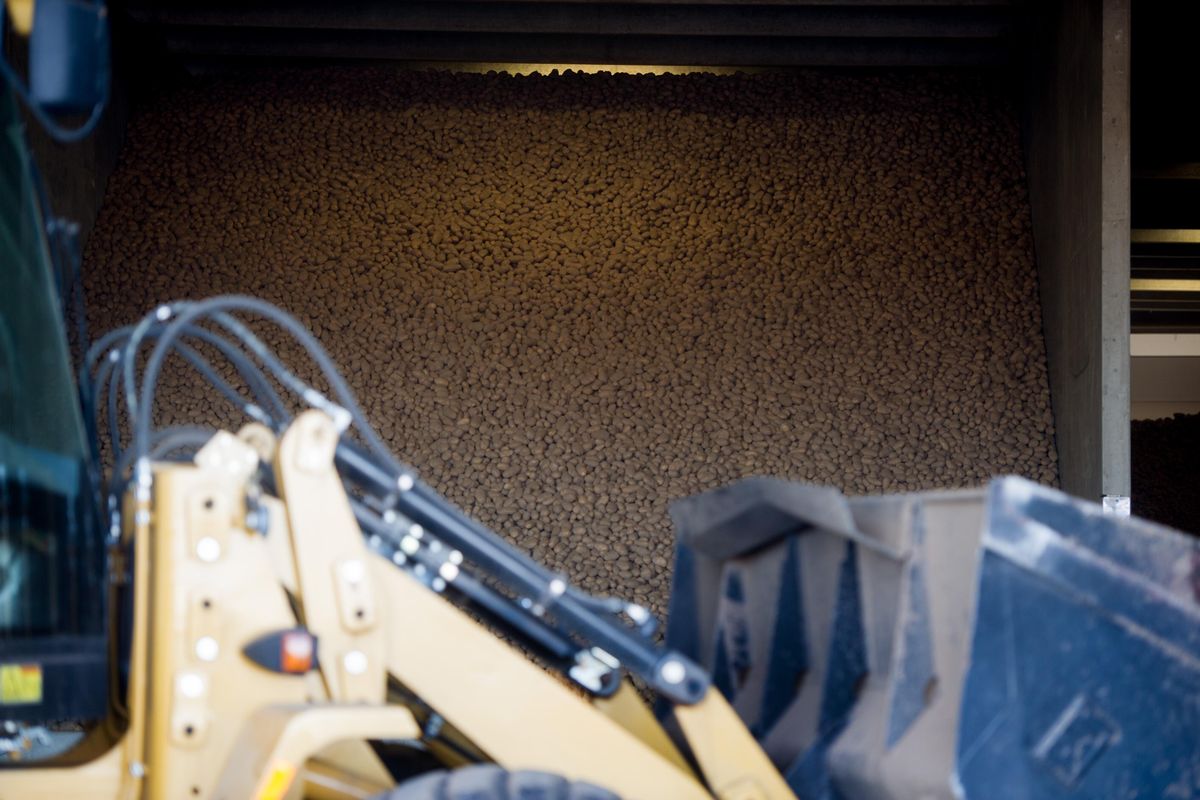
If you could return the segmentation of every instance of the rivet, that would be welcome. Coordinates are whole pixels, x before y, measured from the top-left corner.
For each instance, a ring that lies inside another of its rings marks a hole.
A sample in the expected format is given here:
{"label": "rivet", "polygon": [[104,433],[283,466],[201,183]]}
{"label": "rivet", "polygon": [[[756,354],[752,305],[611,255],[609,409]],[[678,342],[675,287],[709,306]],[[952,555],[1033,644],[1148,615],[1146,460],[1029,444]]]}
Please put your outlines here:
{"label": "rivet", "polygon": [[676,660],[667,660],[660,668],[660,675],[665,682],[669,684],[677,684],[682,683],[686,676],[686,670],[683,664]]}
{"label": "rivet", "polygon": [[361,560],[355,559],[346,561],[342,565],[341,570],[344,580],[351,584],[358,584],[365,578],[365,567]]}
{"label": "rivet", "polygon": [[203,537],[197,542],[196,549],[196,553],[199,559],[206,562],[214,562],[221,556],[221,548],[219,543],[214,537]]}
{"label": "rivet", "polygon": [[367,670],[368,664],[367,656],[362,651],[356,650],[351,650],[344,656],[343,663],[345,670],[352,675],[361,675]]}
{"label": "rivet", "polygon": [[205,692],[205,683],[203,678],[198,674],[189,672],[181,674],[178,679],[178,689],[181,695],[190,699],[195,699],[201,697]]}
{"label": "rivet", "polygon": [[215,660],[219,653],[219,645],[216,639],[210,636],[205,636],[197,640],[195,646],[196,657],[203,661],[210,662]]}

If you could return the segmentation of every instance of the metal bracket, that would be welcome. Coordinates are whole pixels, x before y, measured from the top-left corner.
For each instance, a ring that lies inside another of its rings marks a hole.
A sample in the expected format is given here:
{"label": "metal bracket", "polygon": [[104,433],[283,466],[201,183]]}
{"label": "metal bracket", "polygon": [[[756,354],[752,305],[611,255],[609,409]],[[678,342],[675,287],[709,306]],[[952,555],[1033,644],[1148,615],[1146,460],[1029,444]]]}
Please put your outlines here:
{"label": "metal bracket", "polygon": [[254,449],[263,463],[270,463],[274,461],[278,442],[274,433],[268,428],[260,423],[248,423],[238,430],[237,438]]}
{"label": "metal bracket", "polygon": [[333,420],[318,410],[302,413],[281,437],[276,458],[276,472],[280,494],[285,500],[297,577],[297,597],[305,626],[322,641],[321,671],[331,700],[347,702],[384,702],[386,690],[384,635],[378,620],[376,597],[368,564],[369,553],[333,463],[339,433]]}
{"label": "metal bracket", "polygon": [[146,536],[152,549],[140,564],[151,565],[151,585],[139,600],[149,607],[148,648],[149,684],[146,696],[131,696],[132,707],[148,709],[145,758],[129,759],[131,774],[143,774],[148,797],[212,796],[212,765],[226,762],[235,737],[259,704],[303,702],[310,694],[301,677],[266,673],[240,654],[245,644],[267,632],[294,625],[294,617],[273,570],[267,539],[245,527],[246,476],[252,474],[258,458],[248,446],[227,434],[210,440],[196,466],[157,465],[154,482],[153,536]]}
{"label": "metal bracket", "polygon": [[1105,513],[1115,515],[1121,517],[1127,517],[1131,516],[1131,498],[1128,496],[1112,495],[1104,495],[1102,498],[1102,508]]}
{"label": "metal bracket", "polygon": [[225,431],[219,431],[199,450],[194,458],[194,463],[201,468],[213,470],[226,474],[233,480],[239,483],[246,481],[256,471],[259,461],[260,455],[251,444]]}

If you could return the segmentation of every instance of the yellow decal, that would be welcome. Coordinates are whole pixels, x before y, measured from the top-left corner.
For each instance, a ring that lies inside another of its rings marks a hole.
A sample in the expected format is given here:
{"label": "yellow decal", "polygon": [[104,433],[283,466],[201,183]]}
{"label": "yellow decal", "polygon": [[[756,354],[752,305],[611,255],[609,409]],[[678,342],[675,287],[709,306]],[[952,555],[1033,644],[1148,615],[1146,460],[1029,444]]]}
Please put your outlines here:
{"label": "yellow decal", "polygon": [[274,765],[256,796],[257,800],[282,800],[286,794],[296,771],[295,767],[285,762],[279,761]]}
{"label": "yellow decal", "polygon": [[11,664],[0,664],[0,705],[40,704],[43,698],[43,677],[41,665],[35,663]]}

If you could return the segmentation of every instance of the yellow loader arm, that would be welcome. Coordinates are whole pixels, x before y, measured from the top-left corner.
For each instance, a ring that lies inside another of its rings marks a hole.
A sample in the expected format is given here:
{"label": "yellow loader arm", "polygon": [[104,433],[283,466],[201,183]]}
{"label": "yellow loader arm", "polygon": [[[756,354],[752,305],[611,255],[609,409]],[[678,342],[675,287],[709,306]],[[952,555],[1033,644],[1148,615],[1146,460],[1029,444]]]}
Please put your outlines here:
{"label": "yellow loader arm", "polygon": [[[119,745],[97,760],[76,768],[9,770],[0,786],[1,798],[228,798],[367,797],[390,788],[391,780],[366,741],[408,739],[453,765],[480,758],[509,768],[550,771],[607,788],[624,798],[726,798],[733,800],[791,798],[791,792],[729,705],[711,687],[700,703],[676,706],[676,717],[696,766],[683,757],[627,680],[612,697],[589,699],[506,643],[413,575],[367,545],[334,462],[340,431],[329,415],[313,409],[298,416],[277,441],[262,426],[250,425],[238,436],[219,432],[198,452],[192,464],[155,463],[150,484],[135,482],[126,497],[125,538],[134,550],[134,627],[128,703],[130,725]],[[278,498],[264,496],[253,479],[263,456],[272,458]],[[441,580],[453,580],[461,556],[450,551],[442,563]]]}

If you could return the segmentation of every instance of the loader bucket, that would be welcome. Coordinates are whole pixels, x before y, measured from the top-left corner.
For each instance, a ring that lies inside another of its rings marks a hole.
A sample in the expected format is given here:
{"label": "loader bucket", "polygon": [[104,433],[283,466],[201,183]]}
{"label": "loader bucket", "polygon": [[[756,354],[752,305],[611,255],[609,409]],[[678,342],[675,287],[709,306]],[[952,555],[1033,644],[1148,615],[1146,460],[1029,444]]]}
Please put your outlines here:
{"label": "loader bucket", "polygon": [[[835,490],[766,479],[752,479],[681,501],[671,508],[679,539],[667,641],[704,665],[801,799],[1125,797],[1120,787],[1172,786],[1168,781],[1196,781],[1200,752],[1197,704],[1200,562],[1194,542],[1169,530],[1101,514],[1100,508],[1012,477],[982,490],[847,499]],[[1139,706],[1170,717],[1163,726],[1133,712]]]}
{"label": "loader bucket", "polygon": [[1008,478],[991,486],[983,546],[972,656],[962,701],[957,748],[957,776],[970,800],[1019,797],[1041,800],[1052,798],[1200,797],[1200,540],[1145,521],[1104,514],[1099,507],[1026,482]]}

